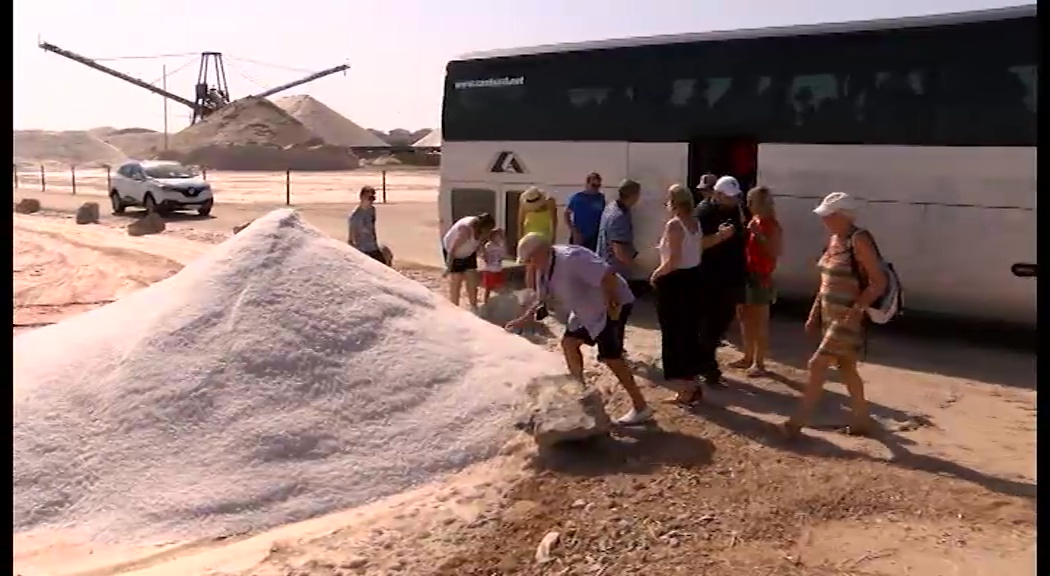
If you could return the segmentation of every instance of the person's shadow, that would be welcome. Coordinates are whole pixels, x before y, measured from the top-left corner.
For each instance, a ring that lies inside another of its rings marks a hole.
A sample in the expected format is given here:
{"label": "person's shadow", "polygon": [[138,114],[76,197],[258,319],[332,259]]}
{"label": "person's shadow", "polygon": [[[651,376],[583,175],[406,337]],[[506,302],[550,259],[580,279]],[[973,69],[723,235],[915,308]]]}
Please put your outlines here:
{"label": "person's shadow", "polygon": [[592,477],[613,474],[640,474],[651,473],[666,466],[685,468],[698,468],[710,464],[715,450],[714,444],[707,439],[660,428],[658,424],[653,423],[646,426],[632,427],[615,427],[612,434],[541,449],[534,463],[535,468],[577,476]]}
{"label": "person's shadow", "polygon": [[786,417],[787,412],[783,407],[795,405],[784,401],[786,395],[736,382],[744,393],[727,392],[714,401],[705,401],[693,411],[712,423],[764,445],[804,455],[824,458],[855,459],[883,462],[899,467],[946,475],[977,484],[1000,494],[1036,499],[1037,484],[999,478],[938,457],[913,453],[905,447],[910,441],[883,427],[876,427],[871,438],[887,447],[893,457],[889,461],[858,451],[847,449],[827,440],[806,434],[795,440],[788,441],[775,425],[759,418],[733,410],[729,406],[737,406],[753,412],[767,412]]}

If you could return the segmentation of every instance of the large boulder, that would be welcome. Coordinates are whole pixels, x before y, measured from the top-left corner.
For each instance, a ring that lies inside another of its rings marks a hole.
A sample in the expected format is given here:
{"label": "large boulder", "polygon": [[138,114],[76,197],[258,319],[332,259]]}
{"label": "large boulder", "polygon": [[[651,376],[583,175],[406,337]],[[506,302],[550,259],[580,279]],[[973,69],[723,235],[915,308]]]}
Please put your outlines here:
{"label": "large boulder", "polygon": [[165,222],[161,216],[154,212],[150,212],[145,216],[129,224],[127,228],[127,232],[129,236],[141,236],[149,234],[153,234],[163,232],[166,227]]}
{"label": "large boulder", "polygon": [[608,434],[612,426],[611,419],[605,410],[603,396],[598,389],[585,387],[582,383],[568,375],[537,378],[526,386],[527,403],[518,421],[518,427],[531,435],[539,447],[550,447],[561,443],[578,441]]}
{"label": "large boulder", "polygon": [[76,224],[89,224],[98,223],[100,216],[100,208],[98,203],[94,202],[86,202],[78,208],[75,217]]}
{"label": "large boulder", "polygon": [[29,214],[37,212],[41,210],[41,204],[39,200],[32,198],[24,198],[15,205],[15,212],[23,214]]}

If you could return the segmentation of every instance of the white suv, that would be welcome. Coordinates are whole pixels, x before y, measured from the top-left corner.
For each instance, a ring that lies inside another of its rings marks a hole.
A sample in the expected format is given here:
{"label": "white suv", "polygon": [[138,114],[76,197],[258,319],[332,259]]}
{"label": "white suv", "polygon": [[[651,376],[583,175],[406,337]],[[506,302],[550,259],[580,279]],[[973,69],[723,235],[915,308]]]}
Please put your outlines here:
{"label": "white suv", "polygon": [[213,205],[213,196],[210,184],[198,177],[195,171],[176,162],[164,161],[132,161],[123,164],[111,178],[110,197],[114,214],[121,214],[128,206],[141,206],[148,212],[156,212],[161,213],[173,210],[195,209],[201,216],[209,216]]}

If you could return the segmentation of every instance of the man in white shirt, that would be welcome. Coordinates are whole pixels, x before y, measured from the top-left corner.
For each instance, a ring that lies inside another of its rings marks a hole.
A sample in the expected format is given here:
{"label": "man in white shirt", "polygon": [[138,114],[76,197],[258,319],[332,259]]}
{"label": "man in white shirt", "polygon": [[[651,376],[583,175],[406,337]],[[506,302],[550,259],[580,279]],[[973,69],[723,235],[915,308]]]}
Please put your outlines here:
{"label": "man in white shirt", "polygon": [[520,329],[542,309],[546,300],[553,298],[570,313],[562,343],[562,347],[570,374],[584,384],[582,345],[597,346],[599,360],[610,368],[631,399],[632,409],[616,421],[621,425],[639,425],[651,419],[653,413],[640,391],[629,367],[622,356],[626,324],[635,299],[626,281],[601,258],[591,250],[581,246],[553,245],[542,235],[530,232],[518,242],[517,252],[519,261],[533,266],[537,273],[537,301],[519,318],[507,324],[510,331]]}

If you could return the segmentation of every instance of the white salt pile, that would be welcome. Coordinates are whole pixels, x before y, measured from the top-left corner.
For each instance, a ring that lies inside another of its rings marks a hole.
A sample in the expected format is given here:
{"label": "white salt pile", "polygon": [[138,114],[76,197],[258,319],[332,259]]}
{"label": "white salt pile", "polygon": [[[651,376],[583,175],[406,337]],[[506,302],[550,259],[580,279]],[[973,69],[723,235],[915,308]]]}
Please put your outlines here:
{"label": "white salt pile", "polygon": [[14,339],[14,531],[59,527],[83,529],[95,537],[118,540],[164,537],[197,538],[267,528],[396,493],[493,455],[512,433],[512,411],[526,380],[564,371],[556,356],[446,303],[425,288],[308,226],[291,210],[270,213],[172,277],[107,306]]}

